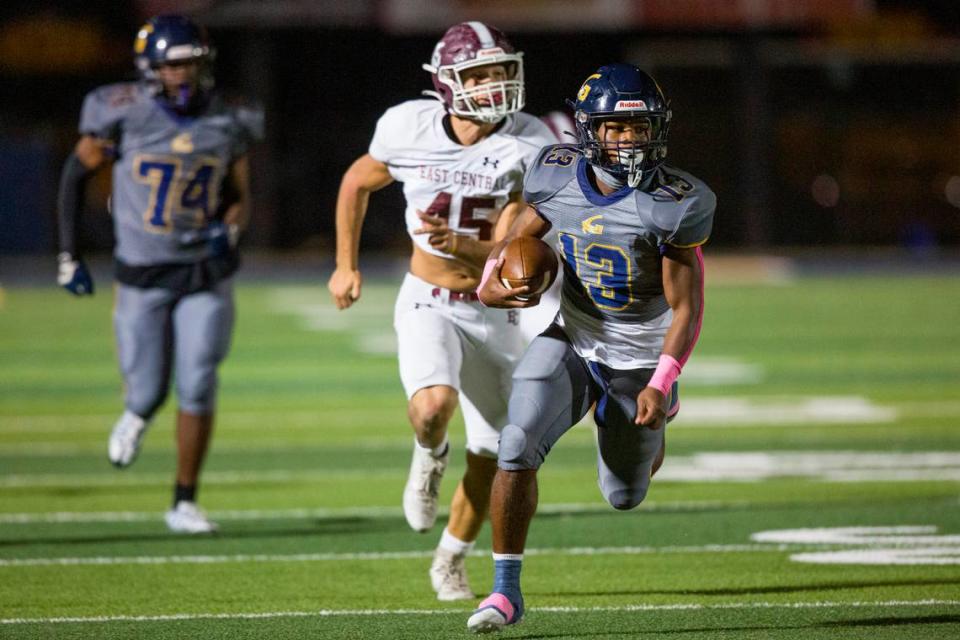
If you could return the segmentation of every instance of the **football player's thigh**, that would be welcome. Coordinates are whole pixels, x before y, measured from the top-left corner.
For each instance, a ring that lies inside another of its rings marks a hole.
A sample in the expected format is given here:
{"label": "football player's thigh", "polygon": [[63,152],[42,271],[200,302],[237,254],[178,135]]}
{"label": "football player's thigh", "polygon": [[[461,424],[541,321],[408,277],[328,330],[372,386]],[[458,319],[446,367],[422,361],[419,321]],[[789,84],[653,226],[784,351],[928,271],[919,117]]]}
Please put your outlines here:
{"label": "football player's thigh", "polygon": [[217,284],[213,290],[191,294],[181,299],[174,312],[176,367],[176,383],[181,408],[189,412],[203,415],[212,411],[217,379],[217,368],[229,351],[235,315],[232,279],[228,279]]}
{"label": "football player's thigh", "polygon": [[639,370],[631,372],[616,372],[607,387],[605,398],[601,400],[602,417],[598,417],[598,480],[604,496],[614,507],[625,509],[634,507],[645,497],[650,481],[652,467],[663,443],[665,424],[658,429],[635,425],[637,395],[647,384],[653,370]]}
{"label": "football player's thigh", "polygon": [[446,385],[459,390],[462,351],[457,331],[441,303],[429,306],[405,305],[401,307],[398,301],[398,308],[395,314],[395,326],[398,342],[398,357],[401,380],[408,398],[412,398],[417,391],[428,386]]}
{"label": "football player's thigh", "polygon": [[176,298],[175,294],[165,289],[145,289],[117,284],[115,291],[115,302],[113,316],[119,362],[125,385],[127,408],[141,416],[148,416],[162,400],[166,392],[173,358],[172,345],[172,307]]}
{"label": "football player's thigh", "polygon": [[592,403],[595,387],[585,363],[573,350],[559,328],[552,326],[530,344],[516,368],[509,403],[509,422],[502,432],[499,456],[499,467],[509,470],[538,469],[548,453],[563,434],[582,419]]}
{"label": "football player's thigh", "polygon": [[523,337],[515,312],[496,309],[483,309],[474,318],[458,317],[458,325],[463,335],[471,336],[463,345],[463,361],[460,374],[461,388],[461,400],[468,438],[468,449],[481,455],[496,454],[496,445],[500,431],[507,422],[507,410],[514,370],[524,350]]}

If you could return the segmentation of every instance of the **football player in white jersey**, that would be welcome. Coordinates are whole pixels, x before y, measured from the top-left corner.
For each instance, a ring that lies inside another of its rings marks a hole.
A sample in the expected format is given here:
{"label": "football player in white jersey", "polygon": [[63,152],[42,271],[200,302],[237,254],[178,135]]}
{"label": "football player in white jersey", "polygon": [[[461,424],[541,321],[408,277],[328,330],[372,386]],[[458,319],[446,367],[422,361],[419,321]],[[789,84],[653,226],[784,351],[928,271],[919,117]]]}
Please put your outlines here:
{"label": "football player in white jersey", "polygon": [[710,235],[717,198],[707,185],[690,174],[665,164],[668,130],[672,115],[661,89],[650,76],[630,64],[603,65],[582,84],[574,104],[578,144],[545,147],[526,175],[523,198],[530,204],[504,239],[492,249],[478,293],[485,304],[508,309],[537,304],[528,287],[508,289],[501,283],[499,248],[516,235],[542,236],[552,228],[565,265],[559,316],[553,324],[532,341],[514,372],[508,424],[503,428],[490,506],[495,572],[493,591],[469,618],[467,628],[478,633],[498,631],[523,619],[524,605],[520,577],[528,529],[537,506],[537,471],[560,438],[596,404],[598,485],[606,501],[617,510],[631,510],[645,498],[652,477],[664,459],[666,423],[680,410],[677,379],[699,336],[703,309],[703,267],[700,247]]}
{"label": "football player in white jersey", "polygon": [[338,309],[346,309],[359,300],[363,283],[358,263],[360,233],[370,194],[397,180],[404,184],[406,229],[412,240],[412,258],[396,302],[394,323],[398,338],[400,375],[408,400],[408,416],[415,433],[413,457],[402,501],[406,519],[412,528],[423,533],[432,527],[437,516],[439,485],[448,460],[447,426],[458,404],[462,407],[467,434],[466,471],[455,492],[448,521],[430,568],[431,583],[440,600],[474,598],[466,579],[464,561],[478,535],[488,509],[491,482],[495,473],[500,430],[506,422],[511,373],[524,345],[516,311],[489,309],[478,302],[476,291],[487,255],[525,206],[521,196],[523,175],[542,147],[555,141],[541,120],[521,112],[525,93],[522,58],[500,31],[477,21],[451,26],[437,44],[425,69],[431,73],[435,91],[426,92],[431,98],[408,101],[387,110],[379,120],[368,152],[355,161],[342,178],[336,209],[337,243],[336,268],[327,285]]}

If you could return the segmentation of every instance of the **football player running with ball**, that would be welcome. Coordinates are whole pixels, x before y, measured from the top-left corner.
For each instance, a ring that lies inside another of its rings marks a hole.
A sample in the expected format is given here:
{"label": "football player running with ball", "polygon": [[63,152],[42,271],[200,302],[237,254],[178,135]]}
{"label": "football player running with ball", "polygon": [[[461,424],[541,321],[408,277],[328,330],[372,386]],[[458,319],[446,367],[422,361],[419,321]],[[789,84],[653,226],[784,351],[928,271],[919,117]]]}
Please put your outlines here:
{"label": "football player running with ball", "polygon": [[336,268],[327,285],[338,309],[346,309],[360,299],[362,283],[358,262],[360,233],[370,194],[398,180],[403,183],[406,228],[413,242],[412,257],[395,305],[394,325],[397,333],[400,375],[408,400],[408,416],[415,433],[413,457],[402,503],[408,524],[423,533],[432,527],[437,516],[439,487],[448,459],[447,426],[459,402],[466,426],[466,471],[454,494],[448,523],[438,545],[430,571],[432,585],[441,601],[474,598],[466,579],[464,563],[486,516],[501,430],[506,423],[511,374],[524,345],[516,312],[485,308],[478,300],[476,291],[488,252],[526,206],[521,198],[523,176],[542,147],[555,141],[546,125],[524,112],[523,59],[499,30],[479,22],[466,22],[450,27],[434,48],[431,62],[423,67],[432,74],[434,99],[410,100],[387,110],[379,120],[368,153],[356,160],[343,176],[336,209],[337,243]]}
{"label": "football player running with ball", "polygon": [[208,533],[217,528],[195,504],[200,470],[213,429],[218,366],[228,353],[234,321],[233,275],[239,264],[235,243],[249,216],[249,175],[247,148],[263,131],[260,111],[227,106],[214,90],[210,67],[213,53],[205,30],[183,16],[165,15],[152,18],[139,30],[134,46],[135,60],[143,81],[102,86],[85,96],[79,126],[81,137],[63,168],[58,201],[60,244],[58,283],[77,296],[93,294],[93,280],[77,250],[77,230],[82,212],[84,185],[95,170],[113,161],[111,207],[116,240],[114,322],[118,355],[125,390],[124,409],[109,438],[108,457],[120,469],[134,462],[151,419],[167,397],[171,374],[175,376],[178,401],[177,426],[177,466],[173,506],[164,519],[171,531],[187,533]]}
{"label": "football player running with ball", "polygon": [[[700,246],[709,238],[715,207],[715,195],[704,183],[689,174],[664,164],[671,112],[660,88],[650,76],[632,65],[612,63],[586,78],[573,103],[579,146],[556,146],[544,149],[525,178],[524,199],[531,204],[507,235],[542,235],[555,229],[565,270],[559,315],[556,322],[530,344],[514,373],[508,425],[503,429],[491,501],[495,577],[493,591],[467,621],[473,632],[497,631],[522,619],[524,604],[519,581],[528,528],[537,506],[537,470],[560,437],[596,403],[598,485],[605,499],[617,510],[633,509],[645,498],[651,478],[663,461],[665,425],[679,410],[677,378],[699,335],[703,308],[703,266]],[[506,289],[498,278],[503,259],[490,258],[478,295],[486,305],[511,309],[536,304],[536,297],[523,301],[528,288]],[[490,256],[499,256],[499,243]]]}

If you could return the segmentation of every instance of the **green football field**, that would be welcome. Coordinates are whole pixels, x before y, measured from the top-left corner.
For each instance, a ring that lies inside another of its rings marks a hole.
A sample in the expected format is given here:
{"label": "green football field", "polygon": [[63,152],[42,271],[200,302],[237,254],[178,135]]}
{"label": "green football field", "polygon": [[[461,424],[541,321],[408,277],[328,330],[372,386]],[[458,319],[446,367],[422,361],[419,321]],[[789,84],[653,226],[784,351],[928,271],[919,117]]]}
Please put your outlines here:
{"label": "green football field", "polygon": [[[960,277],[874,275],[708,286],[707,315],[700,344],[681,378],[682,414],[668,429],[668,456],[644,504],[632,512],[617,513],[603,502],[596,485],[592,426],[587,420],[562,439],[540,473],[540,509],[531,530],[523,581],[528,612],[523,623],[500,634],[507,638],[871,638],[960,638]],[[169,505],[174,457],[172,400],[159,415],[133,468],[117,472],[106,461],[106,437],[121,408],[107,288],[92,299],[75,299],[54,288],[7,288],[0,299],[0,638],[466,638],[465,621],[475,602],[439,603],[430,588],[426,571],[443,523],[424,536],[408,530],[399,507],[412,441],[396,367],[392,329],[393,283],[369,282],[359,305],[344,313],[331,307],[319,273],[316,282],[239,282],[239,318],[232,354],[222,369],[219,423],[198,498],[222,528],[216,537],[178,537],[165,530],[161,514]],[[474,590],[483,597],[493,583],[487,528],[467,564]],[[454,456],[441,496],[448,503],[464,462]],[[454,447],[463,449],[460,417],[450,428]]]}

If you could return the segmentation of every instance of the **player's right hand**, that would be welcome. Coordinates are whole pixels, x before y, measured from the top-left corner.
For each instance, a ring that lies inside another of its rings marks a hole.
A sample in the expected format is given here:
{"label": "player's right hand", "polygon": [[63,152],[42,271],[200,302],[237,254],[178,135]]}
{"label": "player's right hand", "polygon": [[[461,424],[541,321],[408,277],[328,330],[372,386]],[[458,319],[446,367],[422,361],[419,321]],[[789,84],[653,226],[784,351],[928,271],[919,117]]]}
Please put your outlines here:
{"label": "player's right hand", "polygon": [[493,271],[477,291],[479,299],[485,306],[497,308],[524,308],[534,306],[539,303],[540,295],[529,295],[531,287],[525,286],[514,288],[509,288],[504,285],[501,278],[501,271],[505,260],[501,256],[494,267]]}
{"label": "player's right hand", "polygon": [[328,289],[338,309],[342,310],[349,307],[361,297],[362,277],[359,270],[351,269],[337,268],[328,281]]}
{"label": "player's right hand", "polygon": [[74,257],[69,252],[62,252],[57,256],[58,267],[57,283],[76,296],[93,295],[94,291],[93,281],[88,269],[82,260]]}
{"label": "player's right hand", "polygon": [[647,386],[638,394],[637,401],[637,414],[634,422],[638,425],[647,427],[654,430],[659,429],[665,425],[667,408],[666,399],[663,393],[653,387]]}

